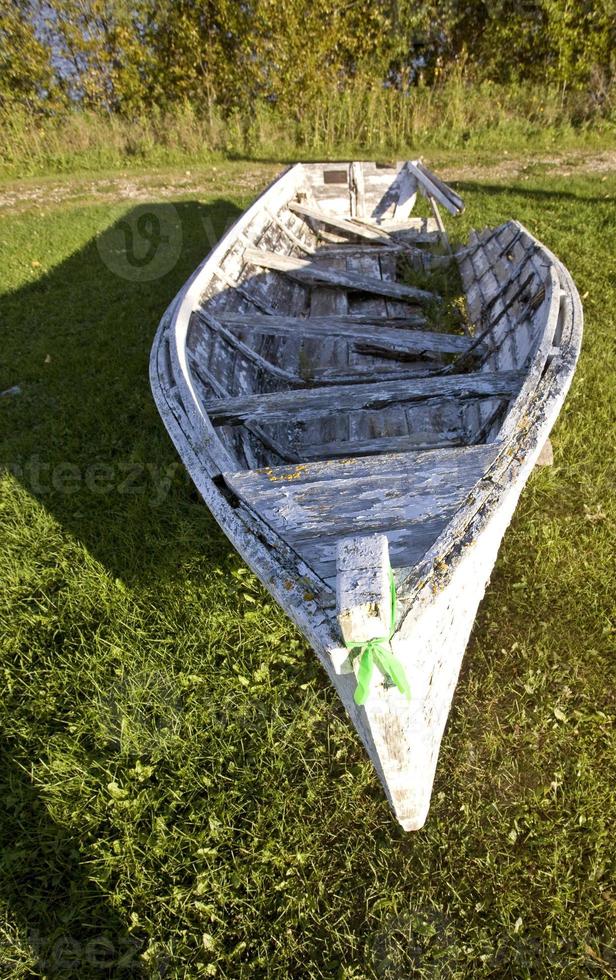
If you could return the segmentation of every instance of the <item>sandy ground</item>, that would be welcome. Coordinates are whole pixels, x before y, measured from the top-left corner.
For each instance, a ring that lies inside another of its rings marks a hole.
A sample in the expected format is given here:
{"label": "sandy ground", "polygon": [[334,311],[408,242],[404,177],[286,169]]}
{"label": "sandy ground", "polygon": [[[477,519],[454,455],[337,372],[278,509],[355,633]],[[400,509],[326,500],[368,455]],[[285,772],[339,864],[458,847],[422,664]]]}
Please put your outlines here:
{"label": "sandy ground", "polygon": [[[256,193],[283,168],[283,164],[232,162],[215,165],[207,165],[197,170],[156,171],[150,174],[126,173],[104,176],[65,176],[40,179],[32,178],[0,184],[0,214],[35,209],[47,210],[62,204],[112,203],[210,196],[218,193],[241,192],[249,196]],[[503,180],[522,177],[539,172],[561,176],[616,172],[616,150],[595,153],[576,151],[559,154],[520,157],[503,153],[496,162],[457,162],[453,153],[433,155],[439,161],[438,172],[446,180]]]}

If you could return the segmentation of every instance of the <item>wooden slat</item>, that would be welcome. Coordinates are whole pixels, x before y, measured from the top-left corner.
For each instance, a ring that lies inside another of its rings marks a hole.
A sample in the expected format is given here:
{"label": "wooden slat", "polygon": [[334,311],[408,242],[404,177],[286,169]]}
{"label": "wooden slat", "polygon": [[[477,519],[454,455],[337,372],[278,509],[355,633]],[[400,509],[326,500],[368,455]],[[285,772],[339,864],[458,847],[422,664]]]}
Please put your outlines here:
{"label": "wooden slat", "polygon": [[455,215],[460,213],[464,210],[464,205],[460,197],[450,188],[430,171],[422,165],[420,161],[408,161],[406,165],[411,173],[415,176],[419,183],[429,195],[433,197],[447,209],[450,213]]}
{"label": "wooden slat", "polygon": [[357,225],[346,219],[313,206],[306,205],[291,201],[288,205],[289,210],[306,218],[312,219],[348,234],[376,242],[389,239],[387,233],[379,229],[363,227],[362,225]]}
{"label": "wooden slat", "polygon": [[[403,331],[420,328],[426,324],[426,318],[421,314],[391,317],[353,312],[348,314],[336,314],[320,316],[310,316],[310,322],[314,325],[321,324],[328,330],[336,333],[339,329],[343,331],[354,324],[365,325],[375,328],[384,327],[391,329]],[[218,318],[220,322],[232,327],[252,329],[266,329],[267,325],[285,322],[292,328],[301,330],[302,325],[306,324],[308,317],[292,315],[285,316],[276,314],[266,315],[255,313],[223,313]]]}
{"label": "wooden slat", "polygon": [[337,606],[337,618],[346,644],[362,644],[376,637],[388,636],[393,629],[390,578],[390,563],[387,538],[382,534],[340,539],[336,554],[337,578],[336,586]]}
{"label": "wooden slat", "polygon": [[[377,435],[382,436],[404,435],[409,431],[405,410],[396,405],[379,412],[353,412],[348,414],[349,422],[349,436],[351,441],[360,440]],[[382,368],[383,350],[371,350],[370,344],[354,345],[350,353],[350,362],[354,364],[360,363],[362,368],[372,367],[372,378],[385,378]],[[352,273],[383,280],[379,256],[365,254],[357,257],[353,256],[347,259],[347,270]],[[381,296],[359,294],[353,298],[355,310],[374,316],[386,316],[388,312],[386,299]],[[400,358],[401,354],[391,355]],[[366,375],[366,381],[371,379]],[[408,359],[408,354],[403,356]]]}
{"label": "wooden slat", "polygon": [[281,316],[238,317],[230,316],[220,317],[220,321],[229,328],[244,329],[248,325],[258,332],[304,337],[324,336],[329,337],[336,336],[345,338],[363,347],[368,345],[378,351],[420,354],[427,352],[432,353],[465,353],[474,343],[473,339],[465,336],[430,331],[416,330],[407,331],[371,323],[337,321],[336,317],[321,316],[299,319]]}
{"label": "wooden slat", "polygon": [[442,371],[442,365],[420,360],[407,361],[406,358],[398,361],[383,357],[375,368],[375,356],[359,356],[359,359],[347,364],[322,364],[308,367],[302,377],[302,386],[315,387],[322,385],[337,385],[363,383],[374,380],[375,375],[384,380],[397,379],[412,379],[437,375]]}
{"label": "wooden slat", "polygon": [[307,244],[300,239],[295,234],[282,219],[280,216],[267,209],[264,209],[266,213],[271,220],[295,246],[305,253],[309,255],[313,254],[315,250],[314,247]]}
{"label": "wooden slat", "polygon": [[381,219],[391,210],[393,216],[400,220],[407,217],[415,203],[417,186],[417,181],[404,165],[386,188],[384,193],[372,211],[372,219]]}
{"label": "wooden slat", "polygon": [[250,420],[271,423],[285,421],[304,421],[343,411],[379,410],[389,406],[431,399],[457,398],[461,400],[480,397],[510,397],[518,391],[524,379],[524,372],[513,371],[494,373],[485,372],[455,376],[426,377],[415,380],[375,382],[368,384],[349,385],[242,396],[208,401],[205,407],[215,425],[238,425]]}
{"label": "wooden slat", "polygon": [[455,192],[451,186],[444,181],[424,164],[420,159],[416,164],[420,170],[431,182],[434,185],[442,191],[442,193],[449,197],[452,202],[457,208],[460,213],[464,210],[464,203],[461,197]]}
{"label": "wooden slat", "polygon": [[394,256],[407,253],[411,247],[407,245],[399,244],[368,245],[364,244],[347,243],[341,244],[333,244],[319,245],[314,252],[315,259],[337,256],[343,256],[347,258],[351,256],[372,255],[380,256],[383,254],[390,254]]}
{"label": "wooden slat", "polygon": [[403,220],[409,216],[415,205],[417,196],[417,180],[404,165],[400,172],[400,186],[392,216],[393,220]]}
{"label": "wooden slat", "polygon": [[501,445],[491,444],[414,453],[401,453],[285,466],[223,474],[225,481],[231,489],[294,546],[315,537],[335,539],[352,535],[406,528],[451,514],[483,475],[498,453]]}
{"label": "wooden slat", "polygon": [[437,294],[399,283],[394,283],[358,274],[339,271],[318,265],[308,260],[248,247],[244,254],[245,261],[260,267],[280,271],[309,284],[328,286],[329,285],[377,295],[416,302],[432,302],[439,299]]}
{"label": "wooden slat", "polygon": [[363,162],[356,161],[351,164],[350,175],[350,181],[352,193],[351,200],[354,207],[354,214],[360,217],[365,216],[365,185],[363,169]]}
{"label": "wooden slat", "polygon": [[432,195],[428,195],[429,203],[441,237],[441,242],[446,248],[451,257],[453,254],[446,230],[436,201]]}
{"label": "wooden slat", "polygon": [[466,442],[459,431],[437,433],[417,432],[403,436],[393,436],[359,440],[354,439],[346,443],[333,442],[316,445],[303,446],[296,452],[306,461],[311,461],[375,455],[386,453],[406,452],[464,446]]}

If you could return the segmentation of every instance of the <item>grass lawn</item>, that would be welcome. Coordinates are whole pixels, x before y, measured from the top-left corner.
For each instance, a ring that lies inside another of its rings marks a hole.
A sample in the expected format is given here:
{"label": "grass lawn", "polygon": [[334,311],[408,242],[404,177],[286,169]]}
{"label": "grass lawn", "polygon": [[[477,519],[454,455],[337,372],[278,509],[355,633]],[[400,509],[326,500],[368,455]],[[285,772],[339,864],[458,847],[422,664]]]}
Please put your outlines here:
{"label": "grass lawn", "polygon": [[149,349],[160,314],[212,241],[261,188],[240,182],[238,163],[232,175],[196,200],[179,191],[155,205],[164,220],[172,199],[182,247],[178,262],[156,281],[121,278],[123,255],[95,237],[128,215],[136,203],[37,197],[3,214],[0,230],[2,317],[1,391],[17,384],[22,392],[0,398],[2,432],[0,637],[2,674],[0,940],[0,977],[302,978],[616,978],[616,713],[614,601],[616,318],[616,174],[561,176],[536,172],[505,179],[468,180],[457,185],[468,206],[457,230],[519,218],[565,261],[585,298],[586,332],[578,373],[553,437],[556,466],[534,473],[508,532],[469,646],[441,753],[431,811],[424,831],[408,836],[397,827],[366,756],[310,649],[238,558],[185,477],[153,404],[147,374]]}

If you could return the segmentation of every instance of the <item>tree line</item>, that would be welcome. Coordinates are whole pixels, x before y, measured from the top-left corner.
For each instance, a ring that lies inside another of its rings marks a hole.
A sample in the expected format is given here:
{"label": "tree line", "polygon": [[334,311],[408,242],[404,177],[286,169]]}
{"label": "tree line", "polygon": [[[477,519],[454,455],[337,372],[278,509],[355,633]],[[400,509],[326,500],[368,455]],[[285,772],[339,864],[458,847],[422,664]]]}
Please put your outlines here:
{"label": "tree line", "polygon": [[597,111],[608,101],[616,72],[616,0],[447,0],[443,2],[400,0],[52,0],[0,0],[0,108],[52,114],[73,106],[129,116],[155,108],[165,111],[187,104],[203,115],[214,108],[226,113],[261,101],[300,119],[319,100],[350,88],[355,82],[405,91],[419,85],[436,86],[455,72],[469,80],[506,84],[524,81],[559,88],[564,93],[585,90]]}

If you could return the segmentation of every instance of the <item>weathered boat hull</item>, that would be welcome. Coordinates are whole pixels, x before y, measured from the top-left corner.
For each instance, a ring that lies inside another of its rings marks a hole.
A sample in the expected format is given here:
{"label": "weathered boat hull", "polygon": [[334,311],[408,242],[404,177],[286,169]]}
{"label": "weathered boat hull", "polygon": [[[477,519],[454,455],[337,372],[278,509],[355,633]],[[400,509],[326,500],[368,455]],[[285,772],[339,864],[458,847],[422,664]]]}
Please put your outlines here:
{"label": "weathered boat hull", "polygon": [[[395,686],[379,681],[361,706],[354,703],[356,676],[336,618],[335,597],[325,558],[320,566],[310,559],[315,550],[303,550],[277,521],[278,511],[269,511],[242,494],[246,470],[234,474],[228,460],[230,442],[223,446],[212,421],[219,405],[198,390],[189,363],[189,333],[193,311],[204,306],[203,296],[211,272],[265,207],[270,213],[296,193],[301,181],[294,167],[248,210],[196,272],[164,315],[154,342],[151,363],[152,390],[165,425],[202,498],[233,545],[309,641],[326,670],[370,756],[398,820],[406,830],[420,829],[427,815],[439,748],[468,638],[503,536],[521,493],[562,406],[575,366],[581,340],[582,316],[578,293],[565,267],[516,222],[476,238],[457,255],[471,317],[479,325],[485,308],[506,308],[505,302],[490,307],[507,272],[494,273],[494,284],[486,284],[485,273],[501,263],[503,243],[512,250],[509,269],[517,259],[512,252],[523,247],[540,276],[550,270],[539,312],[546,322],[526,341],[529,347],[527,376],[517,392],[507,400],[505,417],[494,423],[494,399],[478,403],[476,427],[481,434],[481,475],[467,486],[460,478],[461,494],[453,518],[436,527],[431,544],[405,565],[402,558],[393,561],[399,598],[399,612],[391,649],[405,667],[412,692],[410,703]],[[430,449],[411,458],[415,468],[453,459],[447,450]],[[491,355],[500,373],[515,366],[515,352],[505,355],[506,330],[501,343]],[[343,389],[337,397],[356,405],[355,390]],[[244,403],[242,419],[255,417],[253,405]],[[278,467],[281,481],[296,474],[283,465]],[[349,165],[349,187],[362,179]],[[402,453],[387,457],[392,467],[401,465]],[[339,201],[331,214],[345,216]],[[307,395],[311,404],[321,396]],[[318,279],[319,289],[330,286]],[[395,552],[396,533],[390,542]]]}

